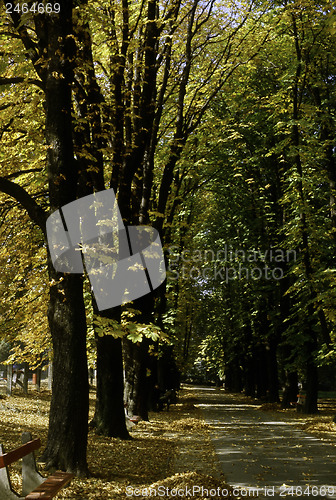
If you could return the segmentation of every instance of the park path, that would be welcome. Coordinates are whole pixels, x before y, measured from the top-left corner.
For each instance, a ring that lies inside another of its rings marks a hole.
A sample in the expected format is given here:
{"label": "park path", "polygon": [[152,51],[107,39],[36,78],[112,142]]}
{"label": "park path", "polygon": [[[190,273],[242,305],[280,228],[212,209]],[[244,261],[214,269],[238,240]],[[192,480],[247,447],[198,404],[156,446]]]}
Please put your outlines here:
{"label": "park path", "polygon": [[287,417],[283,419],[273,413],[258,411],[257,407],[243,398],[228,394],[222,390],[206,387],[194,387],[195,395],[198,399],[198,406],[202,411],[203,417],[211,428],[210,434],[220,468],[230,485],[241,488],[245,492],[247,497],[255,496],[276,498],[293,497],[292,493],[303,498],[336,498],[336,447],[302,431],[294,426]]}

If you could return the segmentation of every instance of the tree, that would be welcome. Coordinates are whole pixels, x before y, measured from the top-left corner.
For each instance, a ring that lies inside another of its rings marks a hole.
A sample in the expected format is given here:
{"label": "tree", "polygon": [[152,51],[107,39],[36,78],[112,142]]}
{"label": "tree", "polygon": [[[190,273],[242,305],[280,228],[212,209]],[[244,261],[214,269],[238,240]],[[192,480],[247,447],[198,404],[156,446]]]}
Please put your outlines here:
{"label": "tree", "polygon": [[[207,187],[209,204],[202,212],[211,214],[202,225],[196,217],[198,226],[192,226],[193,240],[212,249],[215,255],[222,250],[222,274],[217,272],[218,282],[212,278],[195,280],[208,313],[194,319],[209,334],[203,342],[203,353],[224,352],[224,359],[208,358],[208,366],[227,373],[230,387],[245,388],[246,393],[278,400],[278,375],[274,369],[278,364],[287,372],[293,394],[297,393],[297,371],[304,382],[307,394],[305,411],[312,413],[317,410],[317,350],[321,347],[320,362],[328,351],[328,360],[333,360],[334,329],[332,323],[331,303],[326,296],[333,296],[333,286],[330,273],[332,240],[330,229],[332,221],[330,206],[332,195],[326,186],[333,186],[329,172],[334,160],[330,150],[332,123],[329,110],[334,94],[332,59],[330,55],[334,40],[330,32],[330,10],[325,4],[319,8],[309,2],[286,3],[270,10],[264,18],[263,29],[272,31],[272,38],[249,64],[237,70],[231,82],[234,92],[225,86],[209,115],[211,133],[210,148],[222,170]],[[259,270],[264,266],[263,259],[248,258],[248,251],[267,256],[271,248],[281,251],[271,267],[281,275],[281,280],[251,280],[254,264]],[[223,257],[223,248],[229,241],[233,248],[233,257]],[[202,262],[202,268],[212,269],[212,276],[216,276],[213,257],[210,262]],[[326,98],[322,111],[319,97],[321,88]],[[218,300],[226,306],[218,311]],[[242,368],[238,371],[233,368],[238,365]]]}
{"label": "tree", "polygon": [[[54,466],[73,471],[79,475],[87,475],[86,453],[88,417],[88,376],[86,358],[86,325],[81,276],[57,273],[49,262],[49,276],[51,283],[48,317],[53,346],[54,358],[53,386],[47,447],[44,452],[44,458],[49,467]],[[73,153],[71,107],[71,87],[73,79],[73,61],[75,50],[72,36],[72,2],[60,1],[60,14],[50,16],[46,14],[34,15],[35,39],[31,37],[27,26],[22,21],[20,13],[14,11],[14,1],[12,7],[11,21],[8,27],[10,33],[17,33],[29,55],[35,70],[39,78],[38,83],[45,91],[45,136],[48,147],[47,162],[50,207],[53,211],[73,200],[76,195],[78,172]],[[24,188],[8,179],[1,178],[0,186],[2,191],[17,199],[45,235],[46,214]]]}

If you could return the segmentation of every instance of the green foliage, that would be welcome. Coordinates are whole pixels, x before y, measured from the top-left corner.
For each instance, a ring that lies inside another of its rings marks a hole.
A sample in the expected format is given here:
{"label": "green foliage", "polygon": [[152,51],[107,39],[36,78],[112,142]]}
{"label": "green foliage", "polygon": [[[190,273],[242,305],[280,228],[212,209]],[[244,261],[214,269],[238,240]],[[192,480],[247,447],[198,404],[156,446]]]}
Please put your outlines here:
{"label": "green foliage", "polygon": [[[132,223],[151,223],[163,230],[162,237],[167,254],[167,295],[156,300],[157,309],[148,322],[141,318],[141,312],[125,308],[120,322],[94,314],[88,282],[85,291],[90,367],[95,363],[95,336],[110,335],[139,342],[145,337],[155,341],[168,341],[178,347],[180,365],[187,373],[195,360],[221,376],[235,364],[241,373],[262,353],[276,345],[281,368],[302,370],[308,356],[309,336],[315,332],[318,340],[317,363],[330,363],[335,354],[335,184],[335,8],[334,2],[249,2],[213,2],[158,3],[154,13],[149,2],[134,2],[128,5],[92,0],[74,9],[74,37],[77,48],[73,90],[74,149],[81,176],[79,184],[86,189],[96,189],[95,176],[101,174],[106,187],[112,184],[124,202],[125,219]],[[16,356],[35,362],[51,347],[46,319],[47,298],[46,255],[42,240],[8,196],[1,196],[0,254],[2,299],[0,313],[2,338],[13,343]],[[2,17],[2,30],[14,36],[1,35],[0,150],[0,176],[13,179],[44,207],[49,206],[45,160],[43,91],[15,29],[6,17]],[[24,19],[34,43],[38,41],[32,16]],[[269,259],[271,248],[283,251],[284,259]],[[255,279],[252,274],[267,267],[270,275]]]}
{"label": "green foliage", "polygon": [[46,266],[46,250],[40,234],[32,225],[24,214],[6,200],[2,206],[6,215],[0,228],[0,263],[2,271],[1,276],[1,301],[0,314],[1,338],[12,345],[11,358],[19,362],[28,361],[32,367],[37,366],[47,357],[51,347],[49,330],[47,320],[48,282]]}
{"label": "green foliage", "polygon": [[[197,199],[184,199],[183,211],[191,210],[186,232],[180,223],[187,219],[182,210],[174,225],[176,248],[171,255],[171,272],[168,276],[172,312],[169,318],[176,317],[174,324],[182,358],[188,345],[190,358],[202,362],[221,376],[234,368],[246,375],[250,364],[265,363],[263,356],[276,347],[281,368],[285,370],[299,370],[303,375],[305,365],[312,355],[318,364],[333,363],[335,338],[335,278],[334,274],[335,220],[332,215],[334,201],[335,129],[334,37],[332,12],[326,4],[321,8],[311,1],[280,5],[266,14],[261,28],[253,36],[256,41],[268,38],[254,58],[238,68],[216,99],[194,144],[207,144],[207,152],[204,156],[203,173],[210,178],[198,193]],[[250,251],[262,256],[272,248],[281,250],[283,257],[265,264],[283,279],[249,279],[254,267],[263,267],[266,259],[248,260],[246,254]],[[203,256],[202,262],[182,261],[187,248],[190,256],[197,248]],[[312,334],[317,336],[319,351],[311,352]],[[225,272],[226,267],[231,267],[231,280]],[[239,265],[244,266],[244,273],[239,276]],[[194,157],[202,149],[194,146]],[[198,272],[191,273],[192,265],[197,266]],[[226,250],[232,248],[233,259]],[[242,250],[241,254],[235,255],[235,250]]]}
{"label": "green foliage", "polygon": [[125,337],[135,343],[141,342],[144,337],[149,339],[155,342],[159,340],[162,341],[166,341],[166,337],[162,330],[153,324],[154,323],[143,324],[136,322],[135,319],[140,312],[130,308],[129,308],[122,313],[121,322],[116,320],[107,318],[100,315],[95,315],[93,321],[93,328],[96,335],[100,336],[111,335],[115,338],[120,338]]}

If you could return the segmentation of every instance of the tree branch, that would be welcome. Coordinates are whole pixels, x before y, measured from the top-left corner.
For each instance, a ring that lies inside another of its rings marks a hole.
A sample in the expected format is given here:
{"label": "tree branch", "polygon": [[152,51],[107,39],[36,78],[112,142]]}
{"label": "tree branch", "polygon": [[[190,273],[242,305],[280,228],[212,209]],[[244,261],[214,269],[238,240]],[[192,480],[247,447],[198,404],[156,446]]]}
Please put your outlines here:
{"label": "tree branch", "polygon": [[[32,62],[37,73],[42,80],[46,79],[45,78],[45,68],[43,64],[42,57],[42,53],[38,50],[40,49],[39,44],[35,42],[29,34],[27,26],[23,22],[21,14],[15,11],[14,10],[16,3],[14,0],[6,0],[8,1],[3,3],[11,4],[12,8],[12,11],[10,15],[13,25],[23,44],[27,52],[29,57]],[[35,17],[35,25],[39,18],[44,17],[44,14],[39,16]],[[42,21],[41,25],[45,25],[46,23]]]}
{"label": "tree branch", "polygon": [[42,208],[31,196],[26,190],[19,185],[8,179],[4,177],[0,177],[0,191],[7,194],[17,200],[24,209],[25,209],[32,220],[42,231],[45,236],[46,234],[46,226],[47,214]]}
{"label": "tree branch", "polygon": [[8,78],[4,77],[0,77],[0,85],[4,85],[20,83],[25,82],[29,84],[33,84],[44,90],[44,85],[42,81],[41,80],[23,77],[12,77]]}
{"label": "tree branch", "polygon": [[21,175],[27,174],[28,173],[39,172],[43,170],[42,168],[33,168],[35,169],[30,169],[26,170],[18,171],[3,177],[3,178],[8,180],[9,179],[17,177]]}

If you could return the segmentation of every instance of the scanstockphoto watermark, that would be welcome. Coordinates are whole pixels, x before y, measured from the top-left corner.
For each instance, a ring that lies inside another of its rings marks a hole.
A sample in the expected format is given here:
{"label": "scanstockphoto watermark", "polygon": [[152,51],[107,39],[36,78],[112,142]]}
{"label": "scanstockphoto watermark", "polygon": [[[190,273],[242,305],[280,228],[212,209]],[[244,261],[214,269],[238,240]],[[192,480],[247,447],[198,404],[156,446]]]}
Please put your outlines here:
{"label": "scanstockphoto watermark", "polygon": [[259,487],[243,488],[245,487],[224,488],[218,487],[214,488],[210,488],[198,485],[171,488],[161,485],[156,487],[136,488],[129,486],[126,487],[126,497],[144,497],[179,498],[204,498],[208,499],[213,498],[233,498],[231,499],[247,497],[255,498],[261,496],[265,498],[269,496],[271,497],[275,496],[275,487]]}
{"label": "scanstockphoto watermark", "polygon": [[281,280],[284,276],[285,263],[296,262],[297,258],[297,254],[295,250],[284,250],[280,248],[271,247],[265,250],[241,248],[237,249],[225,244],[220,250],[214,250],[209,248],[201,250],[197,249],[192,250],[186,249],[180,252],[177,246],[168,248],[168,264],[167,269],[170,279],[174,280],[181,279],[190,279],[196,281],[214,279],[227,283],[233,280]]}

